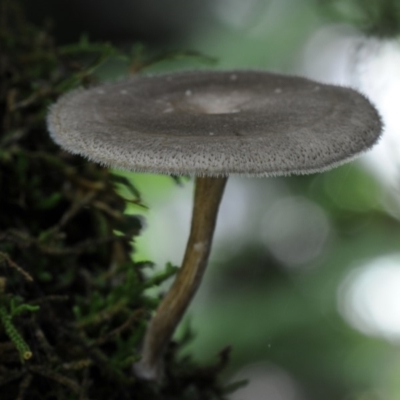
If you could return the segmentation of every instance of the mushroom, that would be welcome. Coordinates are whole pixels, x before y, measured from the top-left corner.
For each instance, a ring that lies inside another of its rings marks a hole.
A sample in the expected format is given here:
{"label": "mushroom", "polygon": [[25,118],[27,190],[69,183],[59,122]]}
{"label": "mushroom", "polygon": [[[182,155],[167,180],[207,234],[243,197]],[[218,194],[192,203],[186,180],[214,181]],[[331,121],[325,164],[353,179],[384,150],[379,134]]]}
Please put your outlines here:
{"label": "mushroom", "polygon": [[195,191],[191,230],[182,264],[174,283],[161,302],[147,328],[140,362],[135,365],[136,374],[144,379],[159,380],[162,376],[162,358],[164,350],[200,283],[207,265],[219,206],[228,176],[232,174],[264,177],[321,172],[349,161],[375,144],[381,132],[381,121],[377,112],[367,99],[352,89],[322,84],[304,78],[287,76],[260,71],[190,71],[150,76],[136,76],[118,83],[106,84],[86,90],[76,90],[63,96],[51,107],[48,117],[48,127],[52,138],[65,149],[111,167],[129,170],[174,175],[195,175]]}

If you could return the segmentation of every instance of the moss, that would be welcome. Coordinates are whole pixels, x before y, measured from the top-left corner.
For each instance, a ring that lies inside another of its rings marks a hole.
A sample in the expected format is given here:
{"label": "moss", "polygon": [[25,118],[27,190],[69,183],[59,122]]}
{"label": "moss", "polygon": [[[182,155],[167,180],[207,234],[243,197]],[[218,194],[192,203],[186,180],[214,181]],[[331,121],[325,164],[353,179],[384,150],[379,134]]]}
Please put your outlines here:
{"label": "moss", "polygon": [[[0,384],[1,400],[16,399],[32,400],[41,399],[224,399],[225,391],[217,377],[228,361],[228,352],[224,350],[214,365],[203,367],[197,365],[188,358],[178,358],[177,353],[186,341],[170,344],[166,356],[166,379],[161,385],[136,380],[131,371],[132,362],[139,359],[138,350],[148,318],[159,302],[146,296],[146,288],[159,285],[176,272],[176,268],[168,265],[163,273],[146,280],[143,270],[148,264],[135,262],[132,258],[134,239],[141,229],[140,218],[125,215],[126,200],[115,190],[116,185],[125,185],[132,195],[131,201],[141,204],[140,194],[131,183],[107,170],[61,151],[49,138],[45,123],[47,108],[62,93],[78,85],[86,85],[96,82],[96,71],[104,61],[114,57],[131,61],[135,71],[140,68],[134,53],[127,56],[107,43],[91,43],[86,39],[67,47],[58,47],[48,30],[32,26],[26,19],[17,1],[2,1],[0,8],[0,106],[1,120],[0,143]],[[20,357],[24,350],[31,352],[31,357]]]}

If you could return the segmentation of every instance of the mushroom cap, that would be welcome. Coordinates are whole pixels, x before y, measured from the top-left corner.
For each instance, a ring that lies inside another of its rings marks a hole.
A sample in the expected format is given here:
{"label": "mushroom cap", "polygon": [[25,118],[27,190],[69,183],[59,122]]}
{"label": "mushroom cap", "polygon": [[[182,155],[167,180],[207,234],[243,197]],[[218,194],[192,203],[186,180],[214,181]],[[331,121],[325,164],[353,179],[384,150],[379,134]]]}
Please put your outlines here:
{"label": "mushroom cap", "polygon": [[52,138],[60,145],[71,152],[83,155],[94,161],[116,168],[137,171],[179,175],[218,176],[231,175],[270,176],[319,172],[350,160],[371,147],[377,140],[382,129],[381,120],[376,110],[364,96],[351,89],[318,83],[304,78],[287,76],[260,71],[191,71],[151,76],[136,76],[118,83],[106,84],[88,89],[78,89],[63,96],[51,107],[48,117],[48,125]]}

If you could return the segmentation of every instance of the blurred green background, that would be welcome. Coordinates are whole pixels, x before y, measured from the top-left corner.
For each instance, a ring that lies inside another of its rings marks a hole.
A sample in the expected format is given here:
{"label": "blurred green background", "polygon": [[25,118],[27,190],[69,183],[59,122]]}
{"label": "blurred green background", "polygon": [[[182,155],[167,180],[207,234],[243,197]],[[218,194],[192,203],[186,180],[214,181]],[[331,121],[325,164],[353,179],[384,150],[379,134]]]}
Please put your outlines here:
{"label": "blurred green background", "polygon": [[[195,336],[186,349],[186,353],[201,361],[209,360],[226,346],[232,346],[232,360],[225,380],[250,379],[249,385],[232,395],[232,400],[400,400],[400,233],[399,160],[394,150],[389,154],[382,151],[323,174],[306,176],[264,179],[233,177],[229,180],[221,208],[210,265],[204,282],[176,335],[182,335],[190,326]],[[357,41],[365,38],[358,28],[381,35],[376,47],[385,45],[388,35],[393,45],[393,66],[397,61],[396,19],[400,17],[394,1],[240,0],[87,0],[25,1],[31,19],[38,23],[50,23],[60,43],[72,43],[86,33],[91,40],[108,40],[130,51],[133,44],[147,56],[177,50],[176,56],[150,66],[148,73],[195,68],[261,68],[279,72],[313,76],[322,80],[351,84],[352,56],[358,50]],[[124,173],[129,176],[142,193],[149,212],[133,205],[129,213],[141,213],[147,221],[147,227],[137,241],[135,258],[155,261],[155,270],[170,262],[179,265],[188,234],[191,209],[192,182],[184,178],[179,186],[169,177]],[[102,80],[116,79],[128,73],[128,66],[121,62],[108,62],[98,73]],[[200,52],[207,58],[183,56],[184,51]],[[389,87],[397,87],[398,76],[387,76]],[[367,61],[379,60],[380,52],[375,52]],[[397,134],[395,117],[388,126]],[[388,15],[391,19],[390,29],[385,29]],[[385,85],[378,94],[385,99]],[[391,53],[384,60],[391,65]],[[379,12],[381,6],[390,11]],[[382,29],[370,29],[378,24]]]}

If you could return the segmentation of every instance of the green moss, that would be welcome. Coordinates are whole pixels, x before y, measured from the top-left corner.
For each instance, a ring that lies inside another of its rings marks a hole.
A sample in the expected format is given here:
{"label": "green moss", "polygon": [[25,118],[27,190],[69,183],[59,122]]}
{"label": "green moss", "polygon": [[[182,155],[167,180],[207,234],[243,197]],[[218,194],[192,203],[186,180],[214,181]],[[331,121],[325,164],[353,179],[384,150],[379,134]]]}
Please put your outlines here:
{"label": "green moss", "polygon": [[45,118],[49,106],[60,94],[77,86],[93,84],[99,79],[97,73],[104,63],[122,59],[128,71],[133,64],[135,71],[151,63],[152,58],[145,58],[141,49],[139,62],[134,51],[127,55],[108,43],[91,43],[84,36],[79,43],[59,48],[48,31],[29,25],[17,1],[2,1],[0,7],[0,41],[2,45],[0,68],[0,211],[0,390],[2,400],[19,398],[24,400],[49,399],[224,399],[224,390],[217,377],[227,362],[226,354],[212,366],[200,367],[187,358],[181,359],[176,355],[183,343],[171,343],[165,356],[166,378],[161,385],[140,381],[133,376],[131,366],[140,356],[138,351],[148,319],[159,301],[146,295],[146,289],[161,284],[176,272],[176,268],[168,264],[165,271],[148,279],[142,271],[149,263],[137,263],[132,258],[134,238],[141,230],[140,217],[125,214],[126,200],[114,187],[123,185],[131,203],[142,205],[141,194],[127,179],[62,151],[51,141],[46,129]]}

